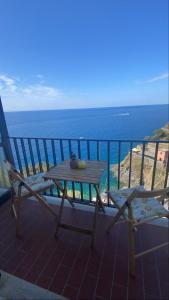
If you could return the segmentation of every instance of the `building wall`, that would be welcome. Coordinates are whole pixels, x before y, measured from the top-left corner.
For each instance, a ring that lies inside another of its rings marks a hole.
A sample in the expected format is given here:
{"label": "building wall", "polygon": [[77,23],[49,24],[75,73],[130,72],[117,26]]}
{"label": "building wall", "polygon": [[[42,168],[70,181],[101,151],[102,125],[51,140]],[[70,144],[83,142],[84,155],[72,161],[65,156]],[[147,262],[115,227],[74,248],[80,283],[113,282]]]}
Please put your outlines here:
{"label": "building wall", "polygon": [[168,151],[164,151],[160,150],[158,151],[157,160],[162,161],[166,161],[168,157],[169,152]]}

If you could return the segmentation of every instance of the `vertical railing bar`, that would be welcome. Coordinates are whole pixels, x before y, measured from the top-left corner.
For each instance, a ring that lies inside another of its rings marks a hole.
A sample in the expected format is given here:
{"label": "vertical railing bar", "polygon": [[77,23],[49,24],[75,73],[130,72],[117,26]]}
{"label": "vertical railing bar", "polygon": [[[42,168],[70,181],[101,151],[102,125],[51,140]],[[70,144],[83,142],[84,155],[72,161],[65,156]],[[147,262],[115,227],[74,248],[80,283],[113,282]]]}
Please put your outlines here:
{"label": "vertical railing bar", "polygon": [[90,159],[90,142],[91,141],[87,140],[87,155],[89,161]]}
{"label": "vertical railing bar", "polygon": [[97,143],[97,160],[100,160],[100,144],[98,140]]}
{"label": "vertical railing bar", "polygon": [[[52,149],[53,161],[55,167],[57,165],[56,154],[55,145],[55,141],[53,140],[51,140]],[[58,186],[56,188],[57,190],[57,194],[59,198],[60,196],[60,192]],[[53,194],[53,189],[52,191],[52,196]]]}
{"label": "vertical railing bar", "polygon": [[[71,158],[72,149],[71,140],[68,140],[69,152],[69,157]],[[72,182],[72,189],[73,195],[73,199],[75,199],[75,184],[76,183]]]}
{"label": "vertical railing bar", "polygon": [[36,149],[38,157],[38,162],[40,170],[40,172],[43,172],[42,164],[40,151],[39,144],[39,139],[37,138],[35,138]]}
{"label": "vertical railing bar", "polygon": [[49,170],[49,163],[48,154],[46,141],[47,140],[43,139],[43,144],[44,148],[45,158],[47,170]]}
{"label": "vertical railing bar", "polygon": [[27,176],[30,176],[28,163],[27,158],[26,152],[25,145],[23,138],[21,138],[20,141],[21,141],[21,145],[23,154],[24,160],[26,171]]}
{"label": "vertical railing bar", "polygon": [[[55,143],[53,139],[51,141],[52,150],[53,160],[54,166],[58,165],[57,164],[56,156]],[[57,194],[59,198],[60,196],[60,192],[58,186],[56,187],[57,189]],[[52,191],[52,195],[54,195],[53,192],[53,188]]]}
{"label": "vertical railing bar", "polygon": [[61,159],[63,162],[64,158],[63,146],[63,142],[61,138],[59,141],[60,145]]}
{"label": "vertical railing bar", "polygon": [[[90,142],[91,141],[87,140],[87,159],[90,160]],[[89,184],[89,199],[91,203],[92,201],[92,191],[91,184]]]}
{"label": "vertical railing bar", "polygon": [[[107,156],[108,154],[107,159],[107,173],[108,171],[107,175],[108,173],[107,178],[107,191],[109,192],[110,190],[110,141],[108,141],[107,144]],[[108,205],[110,205],[110,200],[109,193],[108,194],[107,198],[108,202]]]}
{"label": "vertical railing bar", "polygon": [[[80,140],[77,140],[78,146],[78,156],[80,160],[81,158],[81,145]],[[80,184],[80,190],[81,200],[83,200],[83,186],[81,182]]]}
{"label": "vertical railing bar", "polygon": [[[15,168],[16,168],[16,162],[14,158],[13,148],[12,150],[14,142],[14,138],[12,138],[8,137],[9,141],[9,142],[11,146],[12,153],[13,161],[12,163]],[[2,139],[2,147],[3,145],[3,137]],[[4,151],[5,152],[6,152],[5,148]],[[16,153],[16,150],[15,151]]]}
{"label": "vertical railing bar", "polygon": [[[43,139],[43,144],[45,157],[46,167],[48,171],[50,167],[49,165],[49,161],[47,148],[46,139]],[[54,189],[50,188],[50,196],[53,196],[53,190]],[[44,193],[47,194],[47,191]]]}
{"label": "vertical railing bar", "polygon": [[168,187],[167,186],[169,173],[169,153],[168,155],[166,169],[166,171],[164,183],[164,188]]}
{"label": "vertical railing bar", "polygon": [[56,166],[57,165],[56,154],[55,145],[54,140],[51,140],[52,152],[54,165]]}
{"label": "vertical railing bar", "polygon": [[28,139],[28,144],[30,153],[31,163],[32,164],[33,174],[36,174],[36,171],[34,157],[32,147],[31,139],[29,137]]}
{"label": "vertical railing bar", "polygon": [[119,141],[118,144],[118,189],[120,189],[120,166],[121,152],[121,141]]}
{"label": "vertical railing bar", "polygon": [[17,159],[19,168],[21,174],[23,175],[23,170],[21,161],[20,156],[18,145],[17,140],[16,138],[13,138],[15,148],[16,154]]}
{"label": "vertical railing bar", "polygon": [[157,162],[157,156],[158,152],[159,142],[156,142],[155,152],[154,161],[153,171],[152,178],[151,190],[153,190],[155,181],[156,166]]}
{"label": "vertical railing bar", "polygon": [[141,167],[140,181],[140,185],[143,185],[144,183],[144,177],[143,179],[144,175],[143,173],[144,169],[144,164],[145,150],[145,142],[143,142],[142,147],[142,152]]}
{"label": "vertical railing bar", "polygon": [[80,140],[77,140],[78,148],[78,158],[81,159],[81,149]]}
{"label": "vertical railing bar", "polygon": [[130,188],[131,184],[131,180],[132,166],[132,152],[133,144],[134,143],[130,142],[130,151],[129,166],[129,177],[128,188]]}

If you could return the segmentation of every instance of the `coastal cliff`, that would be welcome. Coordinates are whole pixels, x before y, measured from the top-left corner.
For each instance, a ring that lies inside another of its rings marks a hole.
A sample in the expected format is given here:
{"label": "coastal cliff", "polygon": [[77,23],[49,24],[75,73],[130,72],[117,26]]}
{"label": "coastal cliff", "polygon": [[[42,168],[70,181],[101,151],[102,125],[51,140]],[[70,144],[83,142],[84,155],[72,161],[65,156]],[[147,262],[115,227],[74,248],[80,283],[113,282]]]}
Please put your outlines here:
{"label": "coastal cliff", "polygon": [[[146,189],[151,189],[153,173],[154,164],[155,150],[155,146],[150,142],[153,140],[169,140],[169,122],[165,126],[159,129],[155,130],[153,135],[150,137],[145,137],[145,140],[148,141],[145,148],[144,157],[143,174],[142,181]],[[159,148],[158,152],[166,153],[166,157],[162,160],[158,159],[156,163],[156,167],[154,187],[157,188],[163,188],[166,174],[167,158],[168,158],[169,144],[159,143]],[[142,145],[137,145],[137,147],[132,150],[131,178],[131,187],[136,186],[140,184],[141,171],[142,157]],[[120,177],[121,187],[128,187],[130,167],[130,151],[124,159],[120,164]],[[118,177],[118,165],[116,164],[112,166],[112,170],[115,177]]]}

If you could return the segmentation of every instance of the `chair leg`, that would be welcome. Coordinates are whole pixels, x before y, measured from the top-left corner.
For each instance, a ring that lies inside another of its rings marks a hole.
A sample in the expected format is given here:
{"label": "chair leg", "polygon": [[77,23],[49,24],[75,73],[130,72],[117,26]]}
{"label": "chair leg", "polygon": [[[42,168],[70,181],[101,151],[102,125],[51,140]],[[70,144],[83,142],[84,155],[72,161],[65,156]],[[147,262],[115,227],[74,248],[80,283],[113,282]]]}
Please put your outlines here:
{"label": "chair leg", "polygon": [[67,187],[68,183],[69,182],[65,181],[65,186],[63,192],[61,203],[59,210],[59,213],[57,222],[55,234],[55,238],[57,238],[59,229],[62,216],[64,206],[64,202],[67,192]]}
{"label": "chair leg", "polygon": [[109,225],[106,230],[107,233],[109,233],[111,229],[115,224],[118,220],[122,214],[121,210],[119,210],[117,214],[115,216],[112,221]]}
{"label": "chair leg", "polygon": [[14,193],[12,189],[11,190],[11,203],[12,201],[11,206],[11,216],[14,217],[15,217],[14,210]]}
{"label": "chair leg", "polygon": [[20,219],[21,215],[20,210],[21,203],[21,199],[18,198],[17,200],[16,207],[17,205],[16,210],[16,236],[19,237],[20,233]]}
{"label": "chair leg", "polygon": [[135,272],[136,266],[135,249],[135,233],[134,228],[131,222],[128,222],[128,230],[129,246],[129,260],[130,274],[133,278],[134,277],[136,276]]}

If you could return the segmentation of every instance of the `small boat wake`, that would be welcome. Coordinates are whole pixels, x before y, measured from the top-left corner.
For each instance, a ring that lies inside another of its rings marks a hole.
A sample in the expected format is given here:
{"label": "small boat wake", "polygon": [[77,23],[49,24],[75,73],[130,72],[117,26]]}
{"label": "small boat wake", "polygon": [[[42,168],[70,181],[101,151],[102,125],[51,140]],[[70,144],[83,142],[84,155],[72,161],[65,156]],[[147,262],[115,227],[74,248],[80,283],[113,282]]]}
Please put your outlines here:
{"label": "small boat wake", "polygon": [[118,116],[116,117],[121,116],[129,116],[131,114],[129,113],[119,113],[117,114],[113,114],[113,116]]}

